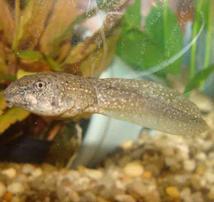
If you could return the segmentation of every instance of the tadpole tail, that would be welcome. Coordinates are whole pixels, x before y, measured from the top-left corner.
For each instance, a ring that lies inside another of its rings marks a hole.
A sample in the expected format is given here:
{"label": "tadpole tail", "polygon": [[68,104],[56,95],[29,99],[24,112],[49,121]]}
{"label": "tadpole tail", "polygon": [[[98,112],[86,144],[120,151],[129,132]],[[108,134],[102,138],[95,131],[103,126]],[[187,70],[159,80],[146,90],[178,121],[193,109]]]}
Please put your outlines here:
{"label": "tadpole tail", "polygon": [[97,94],[98,108],[98,113],[129,121],[146,127],[155,129],[172,134],[179,135],[197,135],[207,130],[208,126],[201,116],[200,112],[196,105],[172,89],[160,85],[154,82],[143,80],[112,79],[101,79],[94,82]]}

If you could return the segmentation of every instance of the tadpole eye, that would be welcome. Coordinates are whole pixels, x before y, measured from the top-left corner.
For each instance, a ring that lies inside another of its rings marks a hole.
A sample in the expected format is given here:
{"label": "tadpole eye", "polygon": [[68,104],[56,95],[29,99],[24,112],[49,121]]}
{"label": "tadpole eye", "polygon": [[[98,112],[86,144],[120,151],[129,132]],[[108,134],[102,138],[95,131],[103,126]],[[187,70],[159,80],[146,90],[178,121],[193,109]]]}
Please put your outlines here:
{"label": "tadpole eye", "polygon": [[36,88],[39,90],[43,89],[46,85],[46,83],[42,81],[39,81],[35,83]]}

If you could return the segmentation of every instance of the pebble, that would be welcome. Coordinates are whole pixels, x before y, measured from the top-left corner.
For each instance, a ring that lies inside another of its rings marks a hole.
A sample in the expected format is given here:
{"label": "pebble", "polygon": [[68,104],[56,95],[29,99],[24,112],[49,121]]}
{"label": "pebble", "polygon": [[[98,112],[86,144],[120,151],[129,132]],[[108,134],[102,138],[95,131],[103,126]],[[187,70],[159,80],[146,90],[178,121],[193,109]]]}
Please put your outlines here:
{"label": "pebble", "polygon": [[39,168],[35,169],[32,173],[32,177],[35,178],[40,176],[41,174],[42,176],[42,170]]}
{"label": "pebble", "polygon": [[133,145],[134,144],[132,140],[129,140],[125,142],[120,146],[125,150],[126,150],[130,149]]}
{"label": "pebble", "polygon": [[110,202],[110,201],[98,196],[96,199],[96,202]]}
{"label": "pebble", "polygon": [[194,175],[192,176],[190,181],[194,189],[199,190],[202,188],[204,188],[207,184],[206,180],[202,177],[198,175]]}
{"label": "pebble", "polygon": [[196,173],[199,175],[203,175],[205,173],[206,169],[206,167],[202,164],[200,165],[198,165],[196,169]]}
{"label": "pebble", "polygon": [[188,202],[192,202],[192,194],[190,188],[186,187],[181,191],[180,197],[185,201]]}
{"label": "pebble", "polygon": [[210,192],[209,190],[208,197],[209,199],[214,201],[214,184],[212,188],[211,186]]}
{"label": "pebble", "polygon": [[25,164],[22,169],[23,174],[30,175],[32,174],[35,169],[35,167],[34,166],[29,164]]}
{"label": "pebble", "polygon": [[144,171],[143,173],[143,177],[146,178],[151,178],[152,177],[152,173],[149,171]]}
{"label": "pebble", "polygon": [[196,93],[192,93],[190,97],[190,98],[194,103],[196,99],[197,103],[197,105],[200,109],[201,110],[207,112],[209,112],[211,109],[212,111],[213,103],[210,98],[209,100],[205,95]]}
{"label": "pebble", "polygon": [[167,147],[163,148],[163,151],[162,151],[165,156],[174,156],[175,155],[175,151],[174,148]]}
{"label": "pebble", "polygon": [[14,182],[8,185],[7,190],[13,194],[20,194],[24,192],[25,190],[25,189],[24,185],[18,182]]}
{"label": "pebble", "polygon": [[180,197],[180,193],[177,187],[174,186],[170,186],[166,188],[166,193],[172,198],[179,198]]}
{"label": "pebble", "polygon": [[69,193],[68,193],[72,202],[79,202],[80,201],[80,197],[79,197],[78,193],[72,190],[70,190]]}
{"label": "pebble", "polygon": [[119,202],[136,202],[136,201],[132,196],[125,194],[120,194],[122,195],[117,195],[115,196],[115,200]]}
{"label": "pebble", "polygon": [[209,173],[209,171],[205,173],[205,178],[208,183],[214,184],[214,172],[213,174],[211,170]]}
{"label": "pebble", "polygon": [[171,169],[175,169],[174,168],[176,169],[178,166],[178,162],[176,158],[175,160],[175,157],[166,157],[165,160],[165,164],[171,168]]}
{"label": "pebble", "polygon": [[196,166],[196,164],[194,160],[185,160],[184,163],[184,170],[191,172],[191,171],[195,170]]}
{"label": "pebble", "polygon": [[145,192],[145,197],[144,198],[145,200],[143,201],[148,202],[162,202],[162,200],[161,200],[159,192],[157,190],[154,190],[150,191],[148,193],[148,190],[146,194]]}
{"label": "pebble", "polygon": [[143,184],[138,181],[135,181],[128,185],[128,192],[138,196],[140,197],[144,197],[145,195],[145,188]]}
{"label": "pebble", "polygon": [[175,175],[174,178],[174,182],[176,182],[178,184],[185,184],[186,183],[188,179],[186,175],[178,174],[180,175]]}
{"label": "pebble", "polygon": [[12,202],[22,202],[24,201],[17,196],[14,196],[11,201]]}
{"label": "pebble", "polygon": [[90,202],[95,202],[96,201],[96,197],[94,193],[90,192],[84,192],[82,195],[80,200],[83,202],[85,201]]}
{"label": "pebble", "polygon": [[0,198],[3,197],[4,193],[5,195],[6,189],[5,185],[1,182],[0,183]]}
{"label": "pebble", "polygon": [[[193,202],[205,202],[203,199],[202,194],[199,192],[194,193],[192,194],[192,198]],[[207,201],[206,200],[206,202],[207,202]]]}
{"label": "pebble", "polygon": [[87,176],[88,176],[93,179],[97,180],[103,177],[103,173],[99,170],[91,169],[86,169],[86,172]]}
{"label": "pebble", "polygon": [[205,153],[204,152],[200,152],[196,155],[196,159],[200,161],[203,161],[207,159],[205,158],[207,158]]}
{"label": "pebble", "polygon": [[12,193],[8,192],[6,192],[3,197],[3,200],[6,202],[11,202],[12,201],[14,197],[13,197]]}
{"label": "pebble", "polygon": [[127,164],[126,165],[123,170],[124,170],[124,173],[130,177],[138,177],[142,175],[143,173],[143,167],[140,162],[131,162]]}
{"label": "pebble", "polygon": [[213,159],[214,157],[214,152],[210,152],[208,156],[210,156],[208,157]]}
{"label": "pebble", "polygon": [[16,170],[13,168],[10,168],[3,170],[0,172],[10,178],[14,178],[16,175]]}

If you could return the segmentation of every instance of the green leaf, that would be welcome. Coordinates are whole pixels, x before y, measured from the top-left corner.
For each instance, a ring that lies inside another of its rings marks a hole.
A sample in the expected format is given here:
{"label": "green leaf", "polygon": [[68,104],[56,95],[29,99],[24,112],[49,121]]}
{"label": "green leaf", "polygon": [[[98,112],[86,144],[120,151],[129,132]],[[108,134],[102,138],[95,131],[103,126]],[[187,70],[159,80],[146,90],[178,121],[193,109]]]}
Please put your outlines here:
{"label": "green leaf", "polygon": [[16,79],[17,78],[13,75],[8,74],[0,73],[0,82],[9,81],[15,81]]}
{"label": "green leaf", "polygon": [[123,22],[124,26],[123,24],[123,28],[124,32],[126,29],[127,31],[131,29],[140,29],[141,27],[141,0],[135,0],[135,1],[127,10],[127,11],[124,16]]}
{"label": "green leaf", "polygon": [[[125,15],[123,22],[123,31],[117,47],[117,54],[126,62],[130,65],[141,70],[148,69],[157,65],[169,59],[183,49],[183,37],[175,14],[168,7],[167,3],[163,4],[159,4],[153,7],[146,19],[145,24],[144,31],[141,30],[141,16],[140,7],[141,9],[140,1],[135,1],[135,3],[130,7]],[[160,76],[165,76],[167,72],[174,73],[178,73],[180,69],[182,58],[178,58],[173,64],[168,66],[163,70],[156,73]]]}
{"label": "green leaf", "polygon": [[[200,1],[196,0],[198,1],[194,1],[195,5],[195,9],[193,22],[192,27],[192,38],[195,38],[201,28],[202,24],[202,21],[205,21],[202,15],[204,16],[204,11],[205,10],[201,9],[205,7],[203,6],[205,1],[199,0]],[[191,48],[190,57],[190,66],[189,79],[190,79],[195,75],[196,69],[196,62],[197,48],[198,44],[196,43],[194,43]]]}
{"label": "green leaf", "polygon": [[53,59],[49,56],[46,56],[46,61],[52,70],[57,71],[62,71],[62,66],[59,64]]}
{"label": "green leaf", "polygon": [[[159,48],[159,51],[163,52],[165,56],[165,59],[168,59],[180,51],[183,47],[183,36],[175,14],[174,14],[168,6],[168,4],[167,3],[162,6],[160,3],[158,6],[153,7],[153,8],[147,18],[146,17],[145,31],[152,40],[154,43],[158,44]],[[179,58],[175,63],[168,67],[163,71],[168,72],[177,73],[179,70],[181,65],[182,59],[183,58]]]}
{"label": "green leaf", "polygon": [[13,124],[17,122],[17,121],[21,121],[28,117],[28,116],[30,113],[19,108],[14,108],[10,109],[5,113],[0,116],[0,134],[2,133]]}
{"label": "green leaf", "polygon": [[214,72],[214,64],[212,64],[212,65],[200,71],[196,74],[195,75],[189,82],[186,87],[184,93],[187,93],[196,88],[199,88],[203,83],[209,76],[210,75]]}
{"label": "green leaf", "polygon": [[20,1],[15,1],[16,6],[15,7],[16,19],[17,17],[16,22],[15,34],[12,39],[14,39],[12,49],[15,50],[31,49],[35,48],[39,41],[41,36],[44,32],[44,30],[47,25],[47,19],[50,15],[50,13],[53,9],[54,0],[28,0],[23,2],[25,6],[22,6],[22,8],[18,6]]}
{"label": "green leaf", "polygon": [[208,25],[209,27],[209,22],[210,14],[213,15],[212,9],[213,7],[213,1],[211,0],[205,0],[207,1],[202,0],[198,0],[194,2],[195,10],[196,10],[194,14],[194,19],[193,24],[197,23],[199,25],[198,28],[199,29],[202,23],[202,18],[204,18],[205,24],[205,28],[206,30]]}
{"label": "green leaf", "polygon": [[164,56],[156,44],[154,44],[152,40],[143,32],[139,30],[131,30],[128,32],[124,33],[119,42],[117,48],[117,54],[126,62],[134,67],[143,69],[148,68],[154,65],[159,63],[163,60]]}
{"label": "green leaf", "polygon": [[3,95],[3,91],[1,91],[0,94],[0,117],[2,115],[4,110],[6,107],[7,106]]}
{"label": "green leaf", "polygon": [[20,51],[16,52],[16,55],[21,59],[26,61],[33,62],[39,61],[43,58],[42,54],[38,51],[28,50],[22,50],[24,51]]}
{"label": "green leaf", "polygon": [[16,74],[16,78],[19,79],[23,77],[23,76],[35,74],[37,72],[29,72],[22,69],[19,69]]}

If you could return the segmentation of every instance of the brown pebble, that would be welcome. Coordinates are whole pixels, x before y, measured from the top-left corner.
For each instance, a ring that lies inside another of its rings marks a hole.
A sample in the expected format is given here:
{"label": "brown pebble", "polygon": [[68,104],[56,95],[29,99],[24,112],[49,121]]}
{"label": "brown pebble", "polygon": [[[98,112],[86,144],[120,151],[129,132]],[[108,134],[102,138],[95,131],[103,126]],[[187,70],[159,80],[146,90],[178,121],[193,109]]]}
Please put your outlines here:
{"label": "brown pebble", "polygon": [[145,188],[142,184],[142,183],[138,181],[133,181],[135,182],[130,183],[127,188],[128,188],[128,192],[131,194],[138,195],[136,196],[144,197],[145,192]]}
{"label": "brown pebble", "polygon": [[29,164],[25,164],[22,169],[22,172],[27,175],[31,175],[32,173],[33,171],[34,173],[35,167],[33,165]]}
{"label": "brown pebble", "polygon": [[0,172],[10,178],[14,178],[16,175],[16,170],[13,168],[10,168],[3,170]]}
{"label": "brown pebble", "polygon": [[183,167],[184,165],[184,170],[190,172],[194,171],[194,170],[196,166],[196,164],[194,160],[188,160],[190,159],[186,160],[182,163],[184,164]]}
{"label": "brown pebble", "polygon": [[136,200],[130,195],[124,194],[120,194],[122,195],[117,195],[115,196],[115,200],[119,202],[136,202]]}
{"label": "brown pebble", "polygon": [[180,194],[180,196],[183,200],[189,202],[187,201],[192,201],[192,193],[190,188],[188,187],[184,187]]}
{"label": "brown pebble", "polygon": [[148,202],[162,202],[162,200],[161,200],[159,192],[157,190],[153,190],[145,194],[145,200],[143,201]]}
{"label": "brown pebble", "polygon": [[[205,202],[205,200],[203,198],[202,193],[198,192],[196,192],[192,194],[192,200],[195,202]],[[207,201],[206,200],[206,202],[207,202]]]}
{"label": "brown pebble", "polygon": [[2,200],[6,202],[10,202],[11,201],[13,197],[12,193],[8,192],[7,191],[4,195]]}
{"label": "brown pebble", "polygon": [[35,178],[40,176],[41,174],[42,176],[42,170],[39,168],[35,169],[32,173],[32,178]]}
{"label": "brown pebble", "polygon": [[12,202],[23,202],[23,200],[18,196],[14,196],[11,201]]}
{"label": "brown pebble", "polygon": [[73,202],[79,202],[80,201],[80,197],[79,197],[78,193],[72,190],[70,190],[68,194],[69,195],[69,199]]}
{"label": "brown pebble", "polygon": [[166,192],[170,197],[175,198],[179,198],[180,197],[180,193],[177,187],[174,186],[170,186],[166,188]]}
{"label": "brown pebble", "polygon": [[96,202],[96,195],[95,197],[94,193],[90,192],[84,192],[80,198],[80,201],[83,202],[85,201],[90,202]]}
{"label": "brown pebble", "polygon": [[122,149],[126,150],[130,149],[133,145],[135,143],[131,140],[129,140],[125,142],[121,145]]}
{"label": "brown pebble", "polygon": [[149,171],[144,171],[143,173],[143,177],[146,178],[151,178],[152,177],[152,173]]}
{"label": "brown pebble", "polygon": [[13,194],[20,194],[24,192],[25,190],[25,189],[24,185],[18,182],[14,182],[8,185],[7,190]]}
{"label": "brown pebble", "polygon": [[0,198],[5,194],[6,190],[6,186],[1,182],[0,183]]}
{"label": "brown pebble", "polygon": [[123,170],[125,174],[131,177],[138,177],[142,175],[143,173],[143,167],[140,162],[136,162],[138,161],[134,162],[131,162],[127,164],[126,165]]}
{"label": "brown pebble", "polygon": [[208,197],[209,199],[214,201],[214,184],[212,188],[211,186],[210,192],[209,190]]}
{"label": "brown pebble", "polygon": [[96,200],[98,201],[96,202],[110,202],[110,201],[101,197],[97,196]]}
{"label": "brown pebble", "polygon": [[96,180],[98,180],[103,177],[103,173],[99,170],[93,169],[87,169],[85,170],[87,175],[88,176],[93,179]]}

